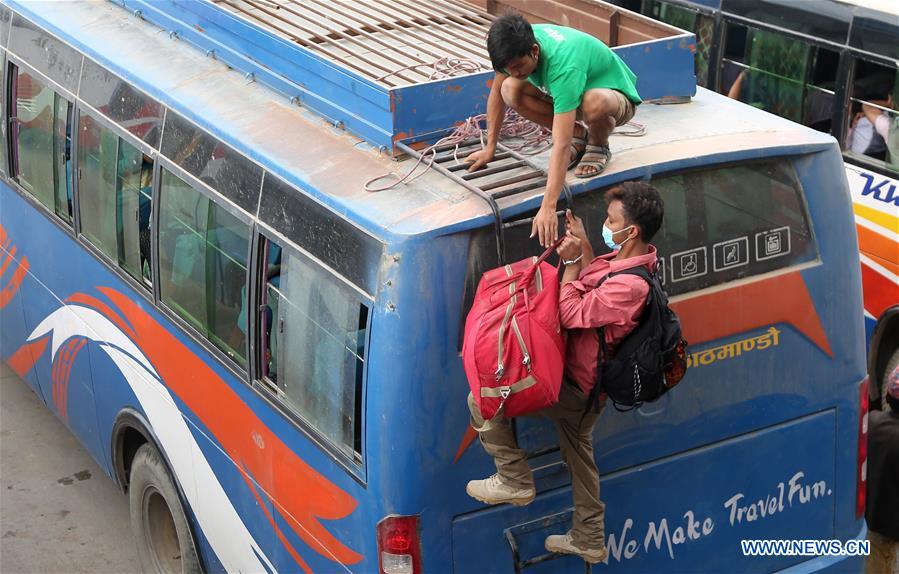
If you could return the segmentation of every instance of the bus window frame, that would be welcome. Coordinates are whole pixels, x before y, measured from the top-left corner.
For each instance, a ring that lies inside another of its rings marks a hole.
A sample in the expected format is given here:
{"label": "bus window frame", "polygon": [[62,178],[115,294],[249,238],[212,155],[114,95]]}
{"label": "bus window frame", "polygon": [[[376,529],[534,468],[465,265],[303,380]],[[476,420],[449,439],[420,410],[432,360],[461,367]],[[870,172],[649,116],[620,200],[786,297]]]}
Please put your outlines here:
{"label": "bus window frame", "polygon": [[[97,257],[120,278],[150,301],[154,301],[154,296],[156,285],[149,286],[137,280],[84,235],[81,228],[80,203],[80,165],[78,165],[77,156],[80,138],[80,131],[73,139],[73,155],[75,159],[73,172],[74,186],[73,192],[75,199],[75,222],[76,234],[80,244],[84,246]],[[80,130],[80,122],[83,111],[94,121],[153,160],[153,173],[151,186],[154,194],[153,198],[158,197],[158,180],[157,167],[159,156],[159,152],[81,100],[78,100],[75,109],[74,123],[76,131]],[[151,279],[155,277],[156,262],[154,254],[156,243],[153,237],[156,228],[154,223],[157,209],[154,201],[151,210]]]}
{"label": "bus window frame", "polygon": [[[7,81],[7,74],[8,70],[7,61],[7,52],[4,46],[0,46],[0,79],[0,92],[3,96],[0,101],[5,102],[5,105],[0,105],[0,137],[3,141],[2,154],[0,158],[0,178],[6,180],[9,174],[10,158],[10,146],[8,112],[11,102],[10,98],[11,94],[11,85]],[[2,20],[0,20],[0,25],[2,25]]]}
{"label": "bus window frame", "polygon": [[[840,111],[840,130],[839,137],[833,135],[838,141],[844,162],[872,171],[884,176],[899,179],[899,170],[891,170],[886,162],[847,150],[845,146],[851,121],[849,115],[853,101],[864,101],[852,97],[850,86],[854,85],[857,66],[860,61],[896,70],[896,78],[899,78],[899,64],[886,58],[874,56],[867,52],[847,48],[845,52],[846,61],[846,72],[843,104]],[[899,116],[899,109],[889,110]],[[898,102],[893,104],[899,106]]]}
{"label": "bus window frame", "polygon": [[[154,302],[157,310],[174,323],[181,331],[204,349],[237,378],[245,383],[250,385],[249,370],[249,335],[243,349],[247,358],[247,367],[243,368],[236,360],[230,357],[163,301],[161,297],[159,254],[159,223],[161,218],[159,206],[162,200],[161,170],[165,169],[203,196],[224,209],[248,227],[248,233],[253,233],[255,220],[203,182],[178,166],[160,153],[155,159],[154,168],[154,209],[152,213],[151,250],[152,267],[151,272]],[[251,274],[252,234],[248,243],[246,288],[249,296]]]}
{"label": "bus window frame", "polygon": [[[250,279],[251,286],[248,292],[248,310],[253,310],[252,316],[248,316],[248,337],[253,354],[247,362],[252,374],[251,385],[260,395],[308,438],[311,442],[337,462],[363,486],[367,484],[367,444],[366,437],[368,374],[371,345],[371,335],[376,299],[363,291],[351,281],[337,273],[317,258],[267,225],[257,221],[251,243],[254,275]],[[341,282],[357,294],[357,302],[367,308],[366,332],[364,345],[365,355],[360,385],[355,391],[361,402],[356,408],[360,416],[353,431],[360,434],[361,451],[352,456],[344,449],[337,445],[313,424],[302,417],[289,403],[281,390],[263,375],[261,341],[262,315],[260,311],[266,282],[265,277],[266,263],[263,252],[267,242],[276,243],[282,250],[282,254],[305,259],[327,273],[333,280]]]}
{"label": "bus window frame", "polygon": [[[60,217],[52,210],[41,202],[17,181],[17,175],[12,159],[16,153],[14,147],[19,143],[14,139],[11,123],[16,120],[10,116],[10,112],[12,104],[12,68],[21,69],[43,82],[59,96],[65,99],[73,110],[77,109],[78,97],[57,83],[8,50],[3,74],[6,82],[3,88],[8,97],[3,114],[7,122],[7,140],[8,144],[7,155],[8,169],[5,177],[8,184],[21,196],[27,201],[41,209],[56,226],[63,230],[71,237],[76,237],[74,212],[72,221],[68,222]],[[75,169],[71,169],[67,183],[72,186],[73,200],[73,211],[77,209],[77,199],[75,194],[74,179]],[[72,166],[77,169],[77,158],[72,156]],[[72,153],[77,151],[73,146]]]}

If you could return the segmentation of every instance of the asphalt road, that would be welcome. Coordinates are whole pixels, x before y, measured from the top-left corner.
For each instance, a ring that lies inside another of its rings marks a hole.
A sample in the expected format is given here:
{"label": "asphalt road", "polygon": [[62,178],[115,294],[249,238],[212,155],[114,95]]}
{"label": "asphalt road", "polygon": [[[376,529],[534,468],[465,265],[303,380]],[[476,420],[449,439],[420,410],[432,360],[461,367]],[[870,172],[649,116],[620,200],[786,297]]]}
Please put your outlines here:
{"label": "asphalt road", "polygon": [[0,361],[0,573],[123,573],[140,571],[135,548],[131,536],[127,498],[105,474],[69,431],[28,387],[4,364]]}

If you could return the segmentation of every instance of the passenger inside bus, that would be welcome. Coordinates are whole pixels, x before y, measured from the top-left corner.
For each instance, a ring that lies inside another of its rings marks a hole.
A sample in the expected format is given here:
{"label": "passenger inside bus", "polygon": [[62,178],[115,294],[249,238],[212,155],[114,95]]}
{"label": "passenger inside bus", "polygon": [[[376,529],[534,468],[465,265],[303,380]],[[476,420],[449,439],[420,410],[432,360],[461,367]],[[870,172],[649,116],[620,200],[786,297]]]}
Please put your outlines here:
{"label": "passenger inside bus", "polygon": [[885,160],[887,149],[886,143],[890,124],[890,117],[886,111],[881,108],[891,106],[890,97],[880,90],[863,92],[855,97],[863,101],[857,101],[852,107],[853,115],[847,135],[846,146],[852,152],[865,155],[881,160]]}
{"label": "passenger inside bus", "polygon": [[886,162],[899,167],[899,111],[897,111],[897,98],[899,98],[899,71],[895,68],[864,60],[858,59],[853,69],[853,83],[851,104],[846,122],[848,133],[843,147],[848,151]]}

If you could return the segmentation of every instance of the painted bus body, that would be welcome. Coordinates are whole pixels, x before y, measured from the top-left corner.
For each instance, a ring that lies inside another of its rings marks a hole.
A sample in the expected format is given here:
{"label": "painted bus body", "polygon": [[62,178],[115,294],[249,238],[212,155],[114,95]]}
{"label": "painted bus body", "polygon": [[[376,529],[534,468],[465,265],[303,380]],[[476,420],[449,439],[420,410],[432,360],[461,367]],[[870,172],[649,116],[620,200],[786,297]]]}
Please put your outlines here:
{"label": "painted bus body", "polygon": [[[538,497],[529,507],[485,507],[465,495],[465,482],[492,474],[493,464],[478,446],[468,426],[459,334],[467,297],[492,249],[492,219],[482,201],[434,172],[397,191],[367,195],[361,183],[397,165],[315,117],[112,5],[68,3],[54,6],[16,3],[15,10],[75,50],[108,68],[165,106],[168,114],[181,114],[294,189],[287,199],[336,216],[334,227],[347,225],[372,254],[354,280],[367,311],[357,456],[347,456],[312,426],[287,415],[244,368],[226,359],[149,292],[117,270],[66,223],[40,205],[11,177],[6,153],[1,191],[0,354],[64,422],[111,477],[126,487],[127,452],[120,449],[123,429],[141,427],[163,453],[177,481],[206,571],[375,572],[380,568],[375,527],[387,515],[417,516],[424,572],[513,572],[512,540],[522,560],[541,554],[543,537],[566,529],[571,491],[552,427],[520,420],[517,436],[536,470]],[[602,216],[601,191],[620,181],[645,178],[661,187],[669,209],[660,242],[667,282],[690,344],[692,368],[676,391],[628,415],[606,411],[598,421],[595,445],[602,481],[610,571],[862,572],[864,557],[742,557],[740,539],[865,539],[866,528],[857,503],[864,486],[859,449],[865,387],[864,328],[855,226],[839,149],[833,139],[701,89],[689,105],[640,107],[647,137],[614,139],[615,161],[603,177],[573,186],[576,210],[584,214],[594,235]],[[757,178],[764,201],[789,201],[791,213],[773,213],[769,223],[738,217],[722,220],[715,233],[735,236],[704,239],[713,184],[700,193],[678,188],[732,175]],[[341,266],[263,221],[264,189],[254,209],[238,205],[254,248],[266,237],[319,263],[336,277]],[[580,572],[584,563],[561,557],[526,570],[530,572]],[[541,200],[536,193],[504,209],[509,219],[534,213]],[[158,148],[151,149],[157,164],[189,180]],[[510,234],[510,252],[530,253],[537,246]],[[25,58],[9,49],[5,61],[40,75]],[[265,266],[250,255],[249,292]],[[45,80],[81,106],[78,82],[72,90]],[[766,172],[779,181],[766,188]]]}

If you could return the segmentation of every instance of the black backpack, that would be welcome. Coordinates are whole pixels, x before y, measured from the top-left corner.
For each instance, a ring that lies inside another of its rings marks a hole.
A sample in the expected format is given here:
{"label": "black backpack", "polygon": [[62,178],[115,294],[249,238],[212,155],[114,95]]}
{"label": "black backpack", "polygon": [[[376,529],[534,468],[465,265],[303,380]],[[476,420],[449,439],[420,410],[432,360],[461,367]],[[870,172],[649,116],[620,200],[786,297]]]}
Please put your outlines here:
{"label": "black backpack", "polygon": [[588,398],[587,408],[598,408],[597,400],[600,389],[606,392],[618,411],[627,411],[656,400],[681,381],[686,371],[687,343],[683,338],[679,318],[668,306],[667,294],[662,286],[656,273],[650,274],[643,265],[607,275],[597,286],[613,275],[630,274],[641,277],[650,287],[645,307],[638,324],[622,341],[618,347],[615,356],[610,358],[605,339],[604,327],[597,329],[601,351],[597,368],[597,380]]}

